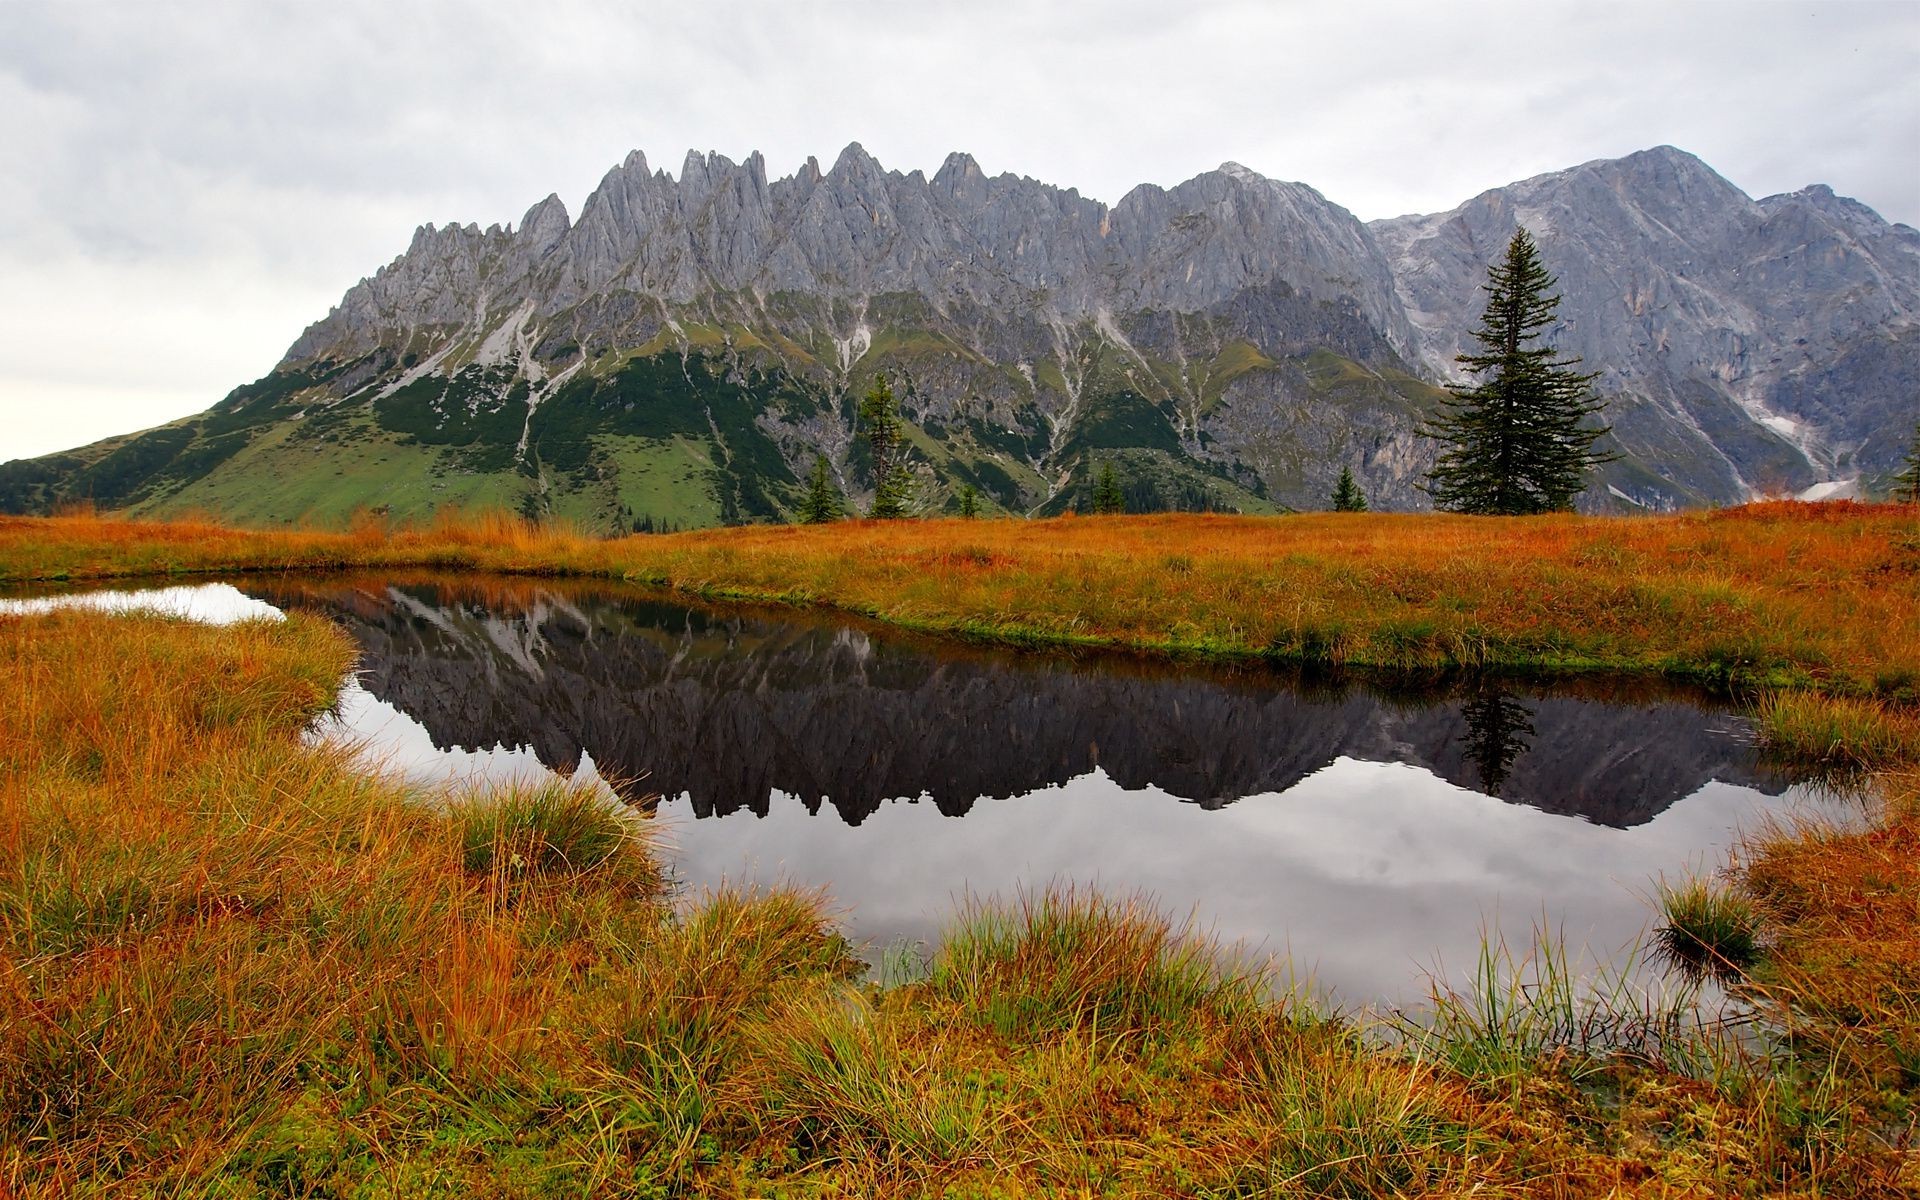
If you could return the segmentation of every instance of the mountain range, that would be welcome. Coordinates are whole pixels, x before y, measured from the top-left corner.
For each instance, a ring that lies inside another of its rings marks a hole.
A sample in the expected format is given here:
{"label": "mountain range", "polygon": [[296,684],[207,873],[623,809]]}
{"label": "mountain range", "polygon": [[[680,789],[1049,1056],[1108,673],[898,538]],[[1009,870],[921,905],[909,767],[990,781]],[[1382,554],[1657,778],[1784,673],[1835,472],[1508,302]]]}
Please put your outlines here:
{"label": "mountain range", "polygon": [[443,505],[504,506],[606,532],[789,518],[817,458],[855,500],[872,489],[857,400],[882,372],[900,395],[922,512],[948,511],[967,484],[995,511],[1047,514],[1083,507],[1096,464],[1114,462],[1133,508],[1321,509],[1342,466],[1351,468],[1376,507],[1418,509],[1435,446],[1419,435],[1480,315],[1486,266],[1521,224],[1532,230],[1563,299],[1552,343],[1596,371],[1617,455],[1580,501],[1586,509],[1666,509],[1778,495],[1872,494],[1892,476],[1920,414],[1920,234],[1820,185],[1755,201],[1691,155],[1666,146],[1490,189],[1449,212],[1363,223],[1307,185],[1269,179],[1231,162],[1170,189],[1142,184],[1111,205],[952,154],[932,176],[886,170],[857,144],[771,181],[762,158],[689,153],[675,177],[635,153],[608,173],[574,218],[556,195],[536,203],[516,226],[422,225],[406,250],[304,331],[275,369],[194,417],[60,454],[0,465],[0,511],[45,511],[75,500],[149,516],[196,509],[247,522],[340,521],[362,507],[415,518]]}

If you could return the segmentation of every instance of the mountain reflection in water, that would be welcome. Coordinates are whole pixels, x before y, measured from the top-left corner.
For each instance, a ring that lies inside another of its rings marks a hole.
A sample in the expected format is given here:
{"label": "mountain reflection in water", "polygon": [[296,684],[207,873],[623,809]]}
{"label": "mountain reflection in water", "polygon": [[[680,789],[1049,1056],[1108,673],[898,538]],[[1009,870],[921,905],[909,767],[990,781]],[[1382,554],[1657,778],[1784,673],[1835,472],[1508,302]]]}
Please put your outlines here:
{"label": "mountain reflection in water", "polygon": [[317,610],[343,624],[361,646],[361,686],[422,724],[438,748],[529,747],[546,767],[570,774],[584,756],[631,792],[686,798],[697,817],[767,811],[777,792],[858,825],[891,798],[924,798],[950,817],[964,815],[981,799],[1021,796],[1099,771],[1129,792],[1149,787],[1212,810],[1249,795],[1284,792],[1339,758],[1414,765],[1459,786],[1552,813],[1619,828],[1639,825],[1715,780],[1778,794],[1787,783],[1760,767],[1736,717],[1674,693],[1646,687],[1604,699],[1565,694],[1520,694],[1481,682],[1466,690],[1395,690],[1311,682],[1260,669],[1213,670],[1110,656],[1076,658],[990,651],[781,614],[690,607],[621,588],[519,581],[396,581],[346,578],[242,584],[250,595],[282,608]]}
{"label": "mountain reflection in water", "polygon": [[1295,975],[1353,1004],[1420,1005],[1434,976],[1468,985],[1485,936],[1520,948],[1543,925],[1563,943],[1576,970],[1604,959],[1621,966],[1648,923],[1655,877],[1720,867],[1740,828],[1789,813],[1811,794],[1759,769],[1741,721],[1697,696],[1641,683],[1544,690],[1479,679],[1393,688],[1111,656],[999,652],[789,611],[685,605],[621,585],[418,575],[250,578],[226,584],[129,592],[58,588],[0,609],[86,603],[116,610],[156,604],[194,619],[225,620],[307,608],[340,622],[361,645],[361,672],[315,735],[350,739],[390,769],[419,780],[487,783],[587,768],[654,813],[665,865],[690,892],[724,883],[822,888],[844,930],[876,957],[887,945],[935,944],[964,896],[1003,897],[1060,882],[1137,895],[1244,951],[1284,953]]}

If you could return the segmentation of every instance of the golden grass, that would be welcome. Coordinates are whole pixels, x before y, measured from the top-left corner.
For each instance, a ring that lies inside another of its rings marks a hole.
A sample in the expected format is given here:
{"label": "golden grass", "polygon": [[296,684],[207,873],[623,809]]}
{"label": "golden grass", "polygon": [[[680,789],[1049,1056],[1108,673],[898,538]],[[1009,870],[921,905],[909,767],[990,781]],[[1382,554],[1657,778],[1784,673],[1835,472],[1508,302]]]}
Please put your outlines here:
{"label": "golden grass", "polygon": [[[1882,1195],[1898,1163],[1865,1120],[1831,1126],[1831,1112],[1869,1111],[1857,1093],[1809,1094],[1792,1066],[1714,1081],[1624,1062],[1574,1069],[1548,1052],[1515,1082],[1475,1079],[1274,993],[1262,972],[1228,961],[1142,904],[1065,890],[963,913],[922,980],[863,986],[815,896],[727,893],[680,902],[661,896],[644,823],[564,786],[431,806],[295,735],[329,697],[350,652],[342,634],[310,617],[213,629],[160,618],[70,612],[0,619],[0,669],[13,691],[0,716],[0,1190],[22,1195],[879,1195]],[[1899,1055],[1846,1076],[1903,1097]]]}
{"label": "golden grass", "polygon": [[1761,907],[1771,946],[1757,977],[1770,1000],[1793,1009],[1795,1024],[1811,1048],[1891,1106],[1889,1118],[1920,1128],[1920,977],[1920,772],[1908,770],[1880,776],[1882,810],[1870,819],[1837,824],[1805,821],[1768,830],[1755,839],[1739,880]]}
{"label": "golden grass", "polygon": [[1654,671],[1724,682],[1817,685],[1827,691],[1911,700],[1920,674],[1920,520],[1910,506],[1771,503],[1725,511],[1627,519],[1564,515],[1521,519],[1440,515],[1326,514],[1271,519],[1177,514],[1096,519],[852,522],[816,527],[748,527],[601,541],[495,514],[445,514],[424,529],[394,529],[368,517],[348,532],[246,531],[201,522],[141,523],[95,518],[0,518],[0,582],[202,572],[414,566],[626,578],[707,595],[832,606],[919,628],[1016,641],[1090,643],[1388,667],[1464,665],[1554,670]]}
{"label": "golden grass", "polygon": [[1776,756],[1822,768],[1841,777],[1878,768],[1892,769],[1920,761],[1920,706],[1870,697],[1832,696],[1783,692],[1763,695],[1756,706],[1757,725],[1763,744]]}
{"label": "golden grass", "polygon": [[1627,1053],[1554,1031],[1608,1027],[1575,1009],[1529,1012],[1542,990],[1503,992],[1491,1051],[1471,996],[1441,1004],[1456,1020],[1396,1050],[1287,998],[1142,906],[1068,891],[962,914],[924,980],[863,986],[818,897],[729,893],[680,904],[662,896],[642,823],[563,786],[430,807],[295,733],[330,698],[351,651],[342,634],[312,617],[212,630],[163,619],[69,612],[0,622],[0,1118],[0,1193],[490,1195],[1882,1195],[1920,1185],[1911,1147],[1920,1099],[1920,802],[1912,695],[1920,664],[1920,544],[1912,511],[1838,503],[1635,520],[1359,516],[864,523],[595,541],[490,515],[404,531],[367,519],[345,534],[63,518],[0,520],[0,578],[19,581],[246,570],[425,567],[631,578],[696,593],[828,605],[907,625],[1017,642],[1079,642],[1375,666],[1487,665],[1538,670],[1648,670],[1771,689],[1762,728],[1788,754],[1879,774],[1887,812],[1858,828],[1790,827],[1757,838],[1735,883],[1760,909],[1764,955],[1746,983],[1774,1034],[1755,1043],[1671,1040]]}

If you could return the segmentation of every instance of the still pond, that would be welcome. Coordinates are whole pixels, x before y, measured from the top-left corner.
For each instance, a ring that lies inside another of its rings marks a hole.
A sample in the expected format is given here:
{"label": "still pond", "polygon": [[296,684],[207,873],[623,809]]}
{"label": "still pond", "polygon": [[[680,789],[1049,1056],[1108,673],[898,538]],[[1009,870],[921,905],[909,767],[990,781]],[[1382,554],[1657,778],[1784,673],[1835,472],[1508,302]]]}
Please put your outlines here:
{"label": "still pond", "polygon": [[1810,801],[1811,790],[1761,763],[1744,720],[1712,699],[1647,683],[1588,684],[1570,691],[1488,680],[1354,680],[1097,655],[992,650],[792,611],[704,606],[618,585],[502,577],[244,577],[229,583],[0,602],[0,610],[66,603],[158,608],[210,621],[311,610],[342,624],[360,646],[360,665],[314,736],[348,739],[388,769],[425,783],[488,783],[557,773],[602,781],[657,820],[672,873],[690,892],[728,882],[820,887],[867,954],[931,945],[959,902],[1069,882],[1151,897],[1162,908],[1253,954],[1286,954],[1295,973],[1348,1005],[1417,1003],[1436,974],[1457,982],[1472,971],[1484,932],[1521,945],[1545,927],[1588,963],[1620,960],[1650,922],[1655,880],[1722,866],[1741,831]]}

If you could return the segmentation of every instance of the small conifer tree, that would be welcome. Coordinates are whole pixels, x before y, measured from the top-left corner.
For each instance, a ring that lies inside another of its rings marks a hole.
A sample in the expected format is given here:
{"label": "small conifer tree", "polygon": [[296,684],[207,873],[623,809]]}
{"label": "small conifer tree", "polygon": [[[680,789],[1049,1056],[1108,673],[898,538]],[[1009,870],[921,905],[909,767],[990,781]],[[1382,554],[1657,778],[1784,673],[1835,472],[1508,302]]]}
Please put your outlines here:
{"label": "small conifer tree", "polygon": [[1552,348],[1537,344],[1553,324],[1560,297],[1550,293],[1556,282],[1543,266],[1531,236],[1523,227],[1515,233],[1502,260],[1489,266],[1488,299],[1481,326],[1472,333],[1483,350],[1456,358],[1477,381],[1451,387],[1443,411],[1421,432],[1445,444],[1424,488],[1440,507],[1468,513],[1514,515],[1566,510],[1584,487],[1590,469],[1617,457],[1591,448],[1609,427],[1586,422],[1605,406],[1589,388],[1596,375],[1575,371],[1579,358],[1558,358]]}
{"label": "small conifer tree", "polygon": [[1920,422],[1917,422],[1911,444],[1901,473],[1895,476],[1893,498],[1897,502],[1920,505]]}
{"label": "small conifer tree", "polygon": [[808,490],[800,508],[801,522],[808,524],[823,524],[837,520],[845,514],[842,496],[830,477],[827,461],[824,457],[818,457],[809,480]]}
{"label": "small conifer tree", "polygon": [[967,518],[974,518],[978,516],[978,493],[974,485],[967,483],[962,486],[957,497],[959,517]]}
{"label": "small conifer tree", "polygon": [[882,375],[877,377],[859,406],[858,417],[865,429],[871,454],[875,493],[871,514],[876,519],[898,518],[906,515],[912,499],[912,475],[906,460],[907,445],[901,425],[897,403],[888,380]]}
{"label": "small conifer tree", "polygon": [[1332,495],[1334,511],[1341,512],[1367,512],[1368,504],[1349,467],[1344,466]]}
{"label": "small conifer tree", "polygon": [[1092,507],[1096,514],[1125,513],[1126,503],[1112,460],[1107,460],[1102,466],[1096,480],[1092,495]]}

